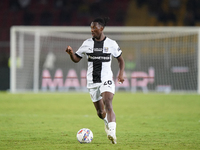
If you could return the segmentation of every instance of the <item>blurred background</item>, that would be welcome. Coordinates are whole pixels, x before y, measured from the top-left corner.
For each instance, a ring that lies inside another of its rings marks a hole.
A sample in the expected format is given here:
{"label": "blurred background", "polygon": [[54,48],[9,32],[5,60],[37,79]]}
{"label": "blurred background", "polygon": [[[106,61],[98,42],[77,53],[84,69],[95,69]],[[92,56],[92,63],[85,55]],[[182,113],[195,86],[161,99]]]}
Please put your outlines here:
{"label": "blurred background", "polygon": [[110,20],[107,26],[200,26],[200,0],[122,0],[55,0],[5,0],[0,2],[0,90],[5,90],[9,89],[9,69],[8,62],[10,55],[10,27],[13,26],[89,26],[91,21],[96,17],[103,16],[109,16]]}

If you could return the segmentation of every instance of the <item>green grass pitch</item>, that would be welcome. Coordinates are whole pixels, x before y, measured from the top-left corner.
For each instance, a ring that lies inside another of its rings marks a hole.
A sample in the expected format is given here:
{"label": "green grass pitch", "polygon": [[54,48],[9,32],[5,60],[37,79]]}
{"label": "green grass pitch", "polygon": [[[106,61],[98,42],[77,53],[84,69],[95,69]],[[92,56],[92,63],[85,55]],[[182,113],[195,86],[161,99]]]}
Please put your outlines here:
{"label": "green grass pitch", "polygon": [[[74,150],[82,149],[91,150],[127,150],[131,149],[142,150],[200,150],[200,95],[181,94],[137,94],[117,92],[114,97],[113,104],[117,121],[117,145],[112,145],[106,136],[104,129],[104,122],[97,117],[95,109],[91,101],[88,93],[51,93],[29,94],[18,94],[0,93],[0,150],[67,150],[65,149]],[[77,141],[76,136],[77,131],[82,128],[87,128],[91,129],[94,135],[93,141],[89,144],[81,144]]]}

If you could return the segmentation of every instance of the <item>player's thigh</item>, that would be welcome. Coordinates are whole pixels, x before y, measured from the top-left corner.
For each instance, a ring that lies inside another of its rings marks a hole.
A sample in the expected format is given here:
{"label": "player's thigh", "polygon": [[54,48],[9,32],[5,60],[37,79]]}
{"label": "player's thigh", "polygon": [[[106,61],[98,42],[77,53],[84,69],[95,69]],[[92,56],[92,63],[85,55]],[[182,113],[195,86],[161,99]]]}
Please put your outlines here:
{"label": "player's thigh", "polygon": [[93,103],[98,101],[102,99],[99,87],[94,87],[96,88],[90,88],[89,91],[91,98],[93,102]]}

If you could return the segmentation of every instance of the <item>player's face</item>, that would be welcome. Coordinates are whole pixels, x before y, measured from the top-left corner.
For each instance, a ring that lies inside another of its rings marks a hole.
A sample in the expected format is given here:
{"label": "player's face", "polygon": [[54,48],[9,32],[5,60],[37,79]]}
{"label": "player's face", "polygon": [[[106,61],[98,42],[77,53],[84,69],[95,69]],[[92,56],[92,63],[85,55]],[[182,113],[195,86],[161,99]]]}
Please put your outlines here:
{"label": "player's face", "polygon": [[103,27],[96,22],[92,22],[91,25],[91,31],[93,38],[98,39],[100,39],[102,31],[103,31]]}

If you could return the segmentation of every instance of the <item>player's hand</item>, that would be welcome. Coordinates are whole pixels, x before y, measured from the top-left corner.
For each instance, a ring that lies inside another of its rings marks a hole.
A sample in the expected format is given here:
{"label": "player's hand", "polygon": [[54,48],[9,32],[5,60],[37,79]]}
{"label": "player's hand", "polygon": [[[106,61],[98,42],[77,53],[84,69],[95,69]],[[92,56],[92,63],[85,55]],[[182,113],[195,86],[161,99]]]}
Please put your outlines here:
{"label": "player's hand", "polygon": [[119,75],[118,78],[118,83],[121,84],[124,82],[124,78],[123,75]]}
{"label": "player's hand", "polygon": [[66,50],[66,52],[70,55],[74,54],[73,53],[73,50],[69,45]]}

